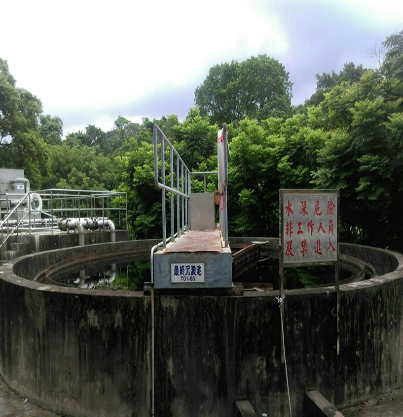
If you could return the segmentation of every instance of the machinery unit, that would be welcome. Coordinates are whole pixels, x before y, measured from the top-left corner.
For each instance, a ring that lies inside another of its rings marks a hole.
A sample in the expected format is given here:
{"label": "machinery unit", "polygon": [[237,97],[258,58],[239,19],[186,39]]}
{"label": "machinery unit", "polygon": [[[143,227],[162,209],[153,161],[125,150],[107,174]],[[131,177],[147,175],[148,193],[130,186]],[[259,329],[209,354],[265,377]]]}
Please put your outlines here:
{"label": "machinery unit", "polygon": [[[30,190],[30,184],[28,179],[24,178],[24,169],[6,169],[2,168],[0,171],[0,199],[1,217],[2,219],[19,203]],[[14,220],[20,220],[23,216],[24,211],[28,210],[28,199],[22,203],[17,212],[13,214],[11,218]]]}

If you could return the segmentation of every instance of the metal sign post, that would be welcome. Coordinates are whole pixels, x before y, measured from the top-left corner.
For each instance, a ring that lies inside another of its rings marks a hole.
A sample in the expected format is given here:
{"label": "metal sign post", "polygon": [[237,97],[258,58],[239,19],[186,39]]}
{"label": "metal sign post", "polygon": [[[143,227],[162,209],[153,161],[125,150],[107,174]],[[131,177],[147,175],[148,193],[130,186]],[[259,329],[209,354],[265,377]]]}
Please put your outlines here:
{"label": "metal sign post", "polygon": [[[280,300],[284,298],[284,267],[297,267],[319,265],[335,265],[335,271],[337,330],[337,355],[339,355],[339,308],[340,304],[339,283],[339,241],[338,230],[339,190],[280,190],[279,200],[280,210],[279,233],[279,252]],[[284,304],[282,300],[280,307],[284,314]],[[283,351],[284,347],[282,345],[282,363],[284,363]]]}

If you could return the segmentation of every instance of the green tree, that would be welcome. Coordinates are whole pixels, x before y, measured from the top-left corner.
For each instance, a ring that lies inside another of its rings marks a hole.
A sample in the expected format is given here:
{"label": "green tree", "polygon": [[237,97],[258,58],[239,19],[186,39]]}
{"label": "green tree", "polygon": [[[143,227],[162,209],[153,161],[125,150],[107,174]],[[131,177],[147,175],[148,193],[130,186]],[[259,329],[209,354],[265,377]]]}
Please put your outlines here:
{"label": "green tree", "polygon": [[71,148],[78,148],[84,146],[84,145],[86,141],[86,133],[81,131],[76,131],[78,132],[73,132],[66,135],[66,139],[62,142]]}
{"label": "green tree", "polygon": [[182,123],[174,125],[173,130],[175,134],[172,139],[178,145],[175,145],[179,153],[186,164],[191,171],[196,169],[200,163],[207,160],[212,155],[216,153],[217,133],[218,129],[217,125],[210,126],[209,121],[207,117],[201,117],[199,108],[191,108],[186,118]]}
{"label": "green tree", "polygon": [[400,194],[403,189],[403,156],[402,152],[403,138],[403,86],[401,82],[384,80],[378,71],[371,71],[364,74],[359,82],[352,85],[343,84],[335,87],[325,95],[325,100],[316,108],[310,109],[308,125],[316,127],[321,127],[329,132],[330,136],[324,147],[320,150],[318,160],[319,166],[313,183],[320,188],[334,188],[341,189],[343,235],[345,239],[355,242],[384,247],[388,246],[402,251],[401,237],[403,233],[403,226],[395,221],[403,211],[403,206]]}
{"label": "green tree", "polygon": [[390,36],[383,42],[383,46],[387,49],[385,56],[385,60],[383,64],[383,71],[388,77],[392,77],[397,78],[403,81],[403,30],[397,34],[395,34]]}
{"label": "green tree", "polygon": [[40,188],[42,184],[42,179],[47,173],[47,158],[46,145],[40,137],[38,129],[38,117],[42,111],[42,106],[40,100],[29,92],[16,86],[16,81],[9,71],[7,61],[0,58],[0,157],[3,162],[3,167],[8,168],[23,168],[26,176],[30,179],[32,188]]}
{"label": "green tree", "polygon": [[121,116],[119,116],[114,122],[114,127],[112,131],[106,133],[106,136],[108,153],[114,153],[118,151],[127,139],[132,138],[141,130],[141,126],[137,123],[134,123],[127,119]]}
{"label": "green tree", "polygon": [[154,184],[154,152],[153,145],[148,142],[141,142],[138,144],[136,140],[130,140],[130,150],[127,150],[124,155],[117,156],[115,159],[121,181],[119,188],[120,191],[127,192],[128,198],[128,206],[129,228],[131,237],[136,239],[155,238],[162,237],[161,190],[157,189]]}
{"label": "green tree", "polygon": [[46,180],[46,188],[54,188],[56,187],[77,189],[112,190],[118,187],[118,179],[114,161],[108,157],[103,155],[97,148],[84,146],[80,147],[69,147],[66,143],[59,146],[49,145],[48,149],[49,155],[49,167],[50,174]]}
{"label": "green tree", "polygon": [[246,117],[262,119],[272,116],[285,118],[291,114],[291,90],[292,84],[288,78],[288,74],[283,66],[277,61],[262,54],[240,63],[236,61],[215,66],[210,69],[209,74],[202,85],[198,86],[195,91],[195,103],[200,108],[201,116],[209,116],[211,121],[220,125],[225,122],[237,124]]}
{"label": "green tree", "polygon": [[80,147],[84,146],[93,147],[98,147],[105,153],[107,153],[107,142],[105,133],[99,128],[93,125],[89,125],[85,128],[85,132],[79,131],[68,134],[65,139],[64,143],[70,147]]}
{"label": "green tree", "polygon": [[40,115],[39,118],[40,123],[39,128],[39,133],[41,138],[48,144],[54,145],[58,145],[62,143],[63,129],[63,124],[62,120],[58,117],[53,117],[50,115]]}
{"label": "green tree", "polygon": [[322,129],[315,130],[307,126],[304,115],[297,115],[283,122],[280,118],[272,118],[262,121],[260,125],[257,120],[245,120],[241,122],[236,137],[230,142],[231,157],[229,167],[229,214],[230,224],[233,232],[249,236],[276,236],[278,232],[278,193],[280,188],[310,188],[311,172],[317,170],[317,151],[323,147],[328,135]]}
{"label": "green tree", "polygon": [[351,62],[348,63],[345,63],[343,68],[338,74],[333,71],[332,70],[332,74],[323,73],[322,75],[316,74],[317,83],[316,92],[305,102],[306,106],[315,106],[321,103],[324,99],[324,94],[332,88],[345,82],[351,84],[359,81],[361,77],[367,70],[361,65],[355,66],[355,64]]}

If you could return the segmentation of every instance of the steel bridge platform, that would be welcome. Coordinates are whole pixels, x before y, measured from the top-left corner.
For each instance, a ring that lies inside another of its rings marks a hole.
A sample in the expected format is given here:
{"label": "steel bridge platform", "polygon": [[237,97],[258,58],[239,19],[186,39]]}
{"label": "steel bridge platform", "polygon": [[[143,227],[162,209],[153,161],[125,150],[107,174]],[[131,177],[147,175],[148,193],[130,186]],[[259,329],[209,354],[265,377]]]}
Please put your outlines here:
{"label": "steel bridge platform", "polygon": [[219,229],[201,231],[197,230],[188,230],[172,243],[165,249],[155,253],[154,258],[154,289],[182,289],[197,288],[201,289],[212,288],[232,288],[232,253],[230,247],[225,247],[221,234]]}

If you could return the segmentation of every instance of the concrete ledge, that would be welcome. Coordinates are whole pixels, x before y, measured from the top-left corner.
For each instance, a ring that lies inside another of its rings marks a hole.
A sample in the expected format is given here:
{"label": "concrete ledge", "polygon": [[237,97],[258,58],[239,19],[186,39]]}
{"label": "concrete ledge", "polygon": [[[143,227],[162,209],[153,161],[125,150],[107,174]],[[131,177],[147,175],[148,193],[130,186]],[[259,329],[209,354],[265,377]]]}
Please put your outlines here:
{"label": "concrete ledge", "polygon": [[317,391],[310,391],[305,394],[305,406],[304,415],[307,417],[343,417],[343,415],[328,401]]}
{"label": "concrete ledge", "polygon": [[[163,295],[168,296],[170,295],[175,296],[183,295],[190,296],[243,296],[243,285],[240,283],[233,283],[232,287],[214,288],[192,288],[162,289],[154,288],[154,296],[161,296]],[[144,296],[151,296],[151,283],[149,282],[144,284]]]}
{"label": "concrete ledge", "polygon": [[[0,373],[8,385],[19,394],[62,414],[92,417],[146,417],[150,416],[151,390],[151,299],[140,292],[116,292],[57,287],[30,281],[39,271],[64,260],[95,253],[108,255],[117,250],[147,251],[159,241],[110,243],[65,249],[26,256],[0,268]],[[244,293],[243,297],[209,295],[192,297],[175,294],[155,296],[155,416],[208,416],[234,417],[236,400],[247,397],[259,415],[270,410],[286,414],[287,396],[280,356],[280,315],[276,296],[278,292]],[[334,287],[314,288],[287,291],[284,303],[284,329],[292,410],[294,416],[303,416],[306,390],[317,390],[338,407],[365,399],[394,388],[403,386],[403,375],[401,371],[403,330],[403,255],[377,249],[342,244],[341,251],[369,263],[374,262],[378,273],[386,274],[366,281],[340,286],[340,356],[336,352],[336,300]]]}
{"label": "concrete ledge", "polygon": [[239,400],[235,402],[235,409],[236,407],[235,413],[235,417],[257,417],[257,415],[254,410],[252,406],[248,400]]}

